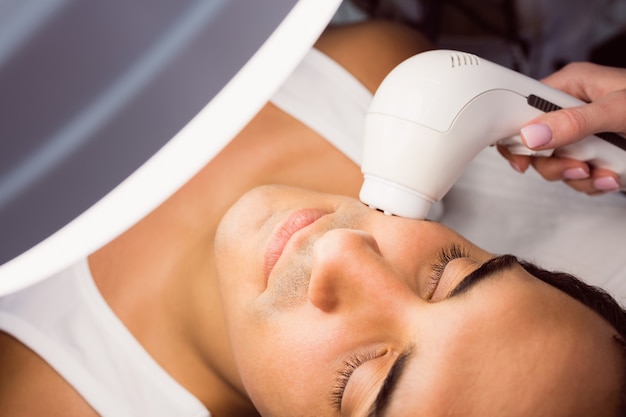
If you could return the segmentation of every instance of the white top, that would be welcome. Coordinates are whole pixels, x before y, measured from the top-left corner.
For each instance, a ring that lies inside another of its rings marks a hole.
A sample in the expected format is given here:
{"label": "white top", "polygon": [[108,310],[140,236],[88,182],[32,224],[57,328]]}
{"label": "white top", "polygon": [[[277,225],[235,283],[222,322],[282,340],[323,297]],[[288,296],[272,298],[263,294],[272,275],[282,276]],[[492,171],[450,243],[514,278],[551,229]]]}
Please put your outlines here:
{"label": "white top", "polygon": [[16,293],[0,298],[0,329],[12,335],[31,348],[71,384],[99,414],[105,417],[136,417],[140,416],[163,417],[207,417],[211,415],[200,402],[160,367],[132,335],[106,303],[94,283],[85,259],[62,272]]}
{"label": "white top", "polygon": [[327,56],[317,50],[313,49],[276,94],[272,97],[271,102],[303,123],[326,139],[359,166],[362,156],[362,142],[364,127],[364,117],[372,98],[370,91],[357,80],[353,75]]}

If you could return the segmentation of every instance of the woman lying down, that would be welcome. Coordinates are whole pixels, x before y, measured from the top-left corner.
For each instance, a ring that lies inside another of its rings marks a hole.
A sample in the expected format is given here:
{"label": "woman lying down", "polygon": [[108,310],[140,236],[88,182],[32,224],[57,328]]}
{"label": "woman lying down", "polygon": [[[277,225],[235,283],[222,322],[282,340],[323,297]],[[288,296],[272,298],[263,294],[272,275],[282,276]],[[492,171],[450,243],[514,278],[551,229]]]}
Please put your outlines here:
{"label": "woman lying down", "polygon": [[208,165],[160,207],[114,241],[59,274],[0,300],[0,415],[41,416],[314,416],[613,416],[624,415],[626,313],[609,296],[569,276],[547,272],[509,255],[489,253],[439,223],[390,217],[362,205],[356,198],[362,179],[357,163],[364,113],[378,83],[400,61],[429,47],[419,35],[403,27],[377,21],[328,29],[271,103]]}

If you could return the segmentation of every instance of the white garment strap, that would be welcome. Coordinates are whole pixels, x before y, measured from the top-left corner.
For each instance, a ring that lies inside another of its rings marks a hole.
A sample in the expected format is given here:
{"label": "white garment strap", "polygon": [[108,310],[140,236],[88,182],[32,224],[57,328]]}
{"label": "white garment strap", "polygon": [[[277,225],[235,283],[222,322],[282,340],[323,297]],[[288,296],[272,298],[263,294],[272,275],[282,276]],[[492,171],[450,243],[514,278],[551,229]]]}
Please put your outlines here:
{"label": "white garment strap", "polygon": [[177,416],[206,417],[210,415],[204,405],[161,368],[130,333],[109,307],[98,291],[92,279],[86,259],[52,277],[16,293],[0,298],[0,329],[14,336],[40,356],[66,380],[103,417],[133,417],[140,416],[163,417]]}
{"label": "white garment strap", "polygon": [[300,121],[323,137],[360,166],[364,126],[364,117],[372,98],[371,92],[343,67],[316,49],[312,49],[271,100],[273,104]]}

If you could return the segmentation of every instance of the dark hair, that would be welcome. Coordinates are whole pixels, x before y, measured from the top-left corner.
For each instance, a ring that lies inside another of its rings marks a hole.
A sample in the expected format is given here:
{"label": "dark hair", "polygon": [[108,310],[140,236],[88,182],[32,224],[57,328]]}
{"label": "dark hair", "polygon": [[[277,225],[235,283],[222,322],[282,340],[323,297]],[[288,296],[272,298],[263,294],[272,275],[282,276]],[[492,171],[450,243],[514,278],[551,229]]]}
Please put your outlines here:
{"label": "dark hair", "polygon": [[620,405],[617,417],[626,417],[626,310],[612,297],[604,290],[598,287],[587,284],[574,276],[567,273],[550,271],[540,268],[533,264],[525,261],[519,261],[520,265],[528,272],[540,280],[558,289],[566,294],[582,303],[602,317],[617,331],[618,335],[615,339],[623,354],[624,370],[622,380]]}

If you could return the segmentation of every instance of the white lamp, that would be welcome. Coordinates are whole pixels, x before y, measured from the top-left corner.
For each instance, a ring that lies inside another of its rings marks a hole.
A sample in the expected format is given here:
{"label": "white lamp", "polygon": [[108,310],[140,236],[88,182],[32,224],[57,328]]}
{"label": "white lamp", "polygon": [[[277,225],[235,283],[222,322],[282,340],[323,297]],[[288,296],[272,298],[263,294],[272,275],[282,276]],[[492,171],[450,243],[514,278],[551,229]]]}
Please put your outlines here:
{"label": "white lamp", "polygon": [[102,3],[65,0],[31,1],[0,4],[0,105],[0,243],[0,295],[15,291],[49,276],[115,238],[166,199],[218,153],[259,110],[307,52],[334,14],[342,0],[194,0],[170,2],[111,0]]}

